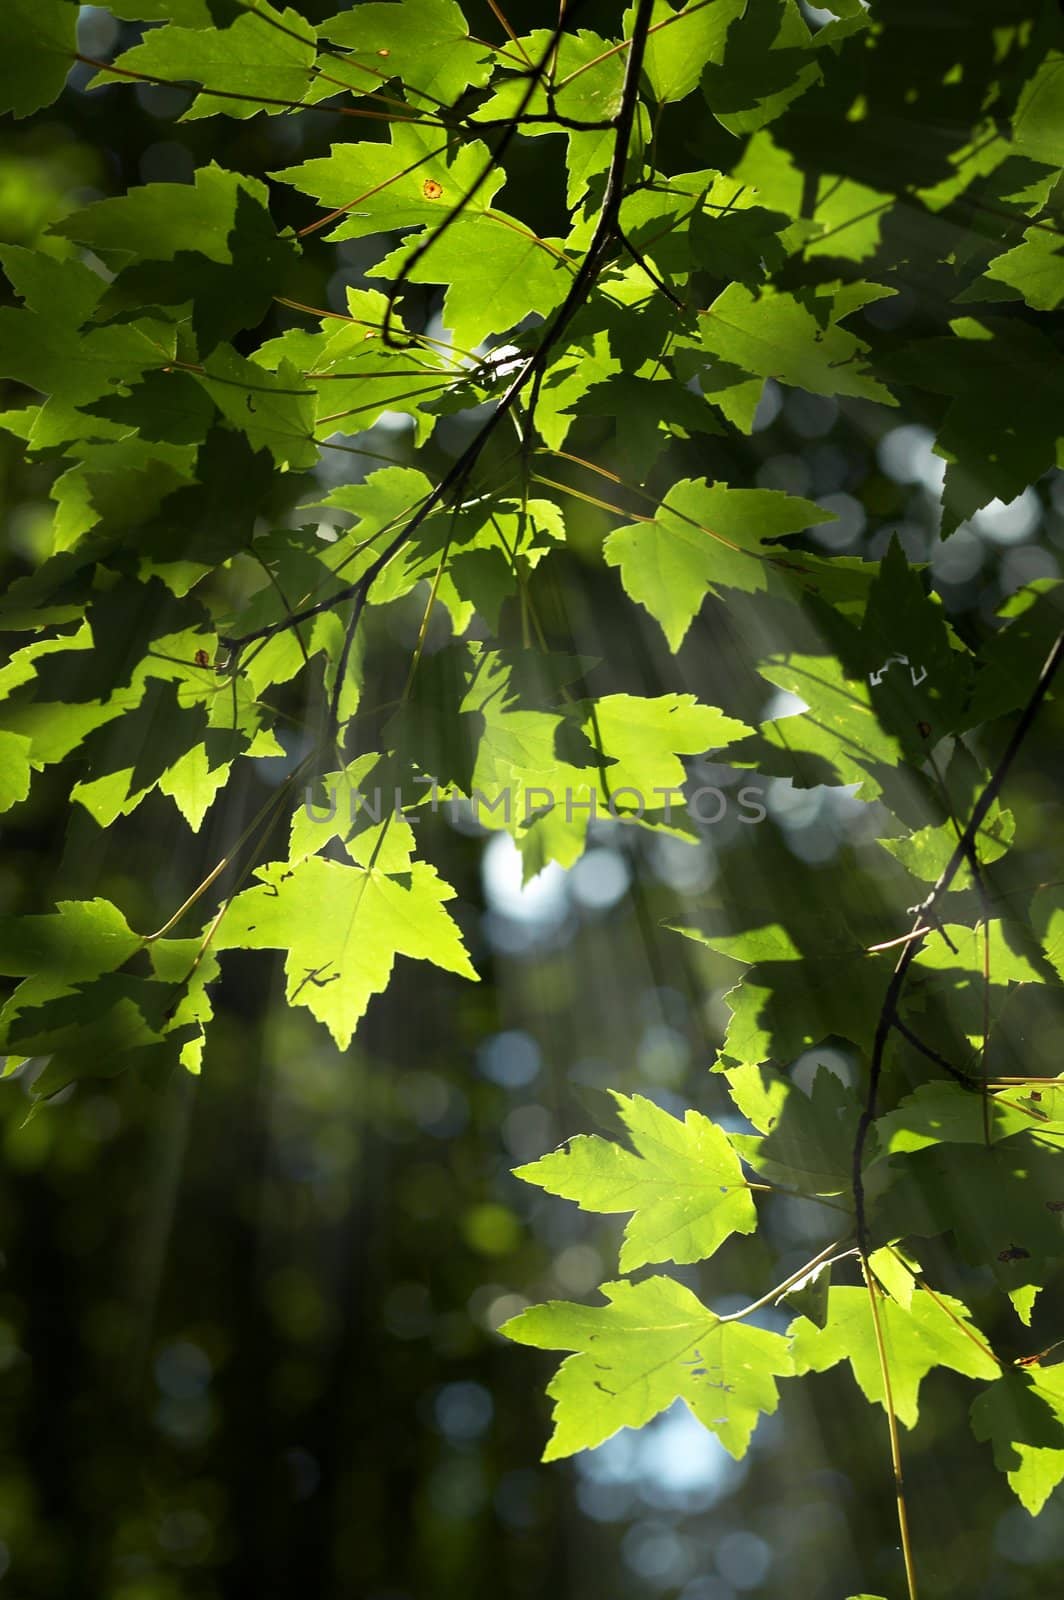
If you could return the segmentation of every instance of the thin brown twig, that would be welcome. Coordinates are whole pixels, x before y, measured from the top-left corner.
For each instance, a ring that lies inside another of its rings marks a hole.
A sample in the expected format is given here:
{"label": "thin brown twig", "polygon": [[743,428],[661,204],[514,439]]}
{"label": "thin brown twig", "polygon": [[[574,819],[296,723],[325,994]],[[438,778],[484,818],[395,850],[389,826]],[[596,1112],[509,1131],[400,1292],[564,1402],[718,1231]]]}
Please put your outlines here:
{"label": "thin brown twig", "polygon": [[176,79],[123,67],[74,51],[73,59],[104,72],[127,79],[165,87],[173,87],[194,95],[200,95],[292,110],[313,110],[349,118],[378,121],[438,125],[435,119],[417,116],[402,116],[392,112],[331,105],[327,102],[312,104],[278,97],[221,89],[199,84],[193,80]]}
{"label": "thin brown twig", "polygon": [[872,1320],[884,1394],[884,1406],[887,1415],[891,1460],[895,1489],[898,1526],[907,1584],[908,1600],[917,1600],[917,1586],[904,1485],[899,1431],[893,1396],[886,1346],[879,1311],[878,1298],[879,1292],[862,1249],[861,1266],[869,1296]]}

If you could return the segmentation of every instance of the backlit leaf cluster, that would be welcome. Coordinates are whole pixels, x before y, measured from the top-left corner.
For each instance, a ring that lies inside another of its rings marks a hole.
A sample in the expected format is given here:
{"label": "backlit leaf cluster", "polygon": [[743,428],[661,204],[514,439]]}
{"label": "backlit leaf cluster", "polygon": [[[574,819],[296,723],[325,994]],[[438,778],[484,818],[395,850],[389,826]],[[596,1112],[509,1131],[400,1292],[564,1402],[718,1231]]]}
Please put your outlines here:
{"label": "backlit leaf cluster", "polygon": [[[954,629],[925,572],[893,541],[880,561],[829,553],[830,507],[697,462],[752,438],[764,406],[796,392],[836,401],[874,437],[911,415],[930,427],[943,473],[941,536],[1064,466],[1064,379],[1056,311],[1064,297],[1064,50],[1056,8],[1035,4],[911,7],[843,0],[810,14],[793,0],[639,0],[601,37],[570,6],[561,30],[482,39],[456,0],[370,0],[320,22],[263,0],[113,0],[120,41],[110,61],[75,65],[85,94],[159,84],[184,93],[183,121],[327,117],[335,133],[314,155],[260,172],[204,161],[191,179],[73,197],[32,241],[0,246],[0,423],[48,486],[49,536],[0,600],[0,807],[13,814],[51,784],[104,829],[144,806],[174,838],[212,828],[258,762],[285,766],[260,815],[224,839],[244,869],[222,894],[209,874],[139,929],[107,899],[64,900],[0,920],[0,1044],[12,1070],[43,1057],[38,1099],[90,1076],[210,1064],[211,989],[233,950],[280,951],[286,992],[346,1049],[400,957],[477,979],[455,890],[420,846],[440,805],[512,834],[528,876],[583,854],[592,810],[697,847],[697,829],[674,804],[699,756],[837,793],[866,810],[881,868],[920,901],[937,881],[1061,630],[1061,589],[1049,578],[1024,585],[979,637]],[[896,951],[878,908],[750,918],[747,927],[681,928],[726,1000],[715,1079],[731,1108],[720,1116],[617,1093],[627,1143],[583,1133],[518,1175],[589,1212],[626,1216],[619,1266],[600,1303],[534,1305],[505,1325],[514,1341],[566,1354],[548,1389],[556,1411],[548,1458],[588,1449],[681,1401],[737,1457],[793,1377],[847,1365],[864,1397],[914,1427],[923,1379],[939,1366],[974,1385],[972,1429],[1025,1507],[1036,1513],[1064,1476],[1064,1368],[997,1353],[962,1294],[918,1266],[947,1252],[1008,1305],[1022,1335],[1062,1253],[1064,1090],[1009,1047],[1018,1010],[1059,1004],[1064,962],[1062,891],[987,901],[982,875],[1023,841],[1006,793],[995,799],[914,967],[872,1118],[865,1086]],[[757,659],[764,696],[790,695],[787,714],[755,721],[706,685],[638,696],[616,662],[580,658],[543,625],[549,575],[590,559],[676,656],[720,615],[803,618],[804,632]],[[53,105],[75,64],[79,8],[68,0],[7,0],[0,110],[22,120]],[[781,1193],[833,1221],[818,1258],[745,1311],[714,1311],[725,1265]],[[540,148],[557,224],[539,235],[506,169],[514,137]],[[367,693],[375,637],[414,617],[409,672],[382,710]],[[358,248],[367,283],[330,308],[307,301],[321,259]],[[858,1262],[854,1209],[856,1150],[874,1249]],[[278,705],[296,686],[307,712],[295,739]],[[582,534],[587,503],[605,513],[596,541]],[[607,441],[604,464],[580,455],[586,436]],[[666,137],[687,117],[705,138]],[[828,1051],[804,1082],[793,1066]]]}

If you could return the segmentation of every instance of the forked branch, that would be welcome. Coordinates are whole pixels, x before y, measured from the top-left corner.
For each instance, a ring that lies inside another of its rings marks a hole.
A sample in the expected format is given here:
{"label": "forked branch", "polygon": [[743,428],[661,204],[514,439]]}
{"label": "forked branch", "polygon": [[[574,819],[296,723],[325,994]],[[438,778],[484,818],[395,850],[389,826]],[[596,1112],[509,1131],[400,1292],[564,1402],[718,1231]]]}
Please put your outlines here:
{"label": "forked branch", "polygon": [[863,1175],[863,1157],[869,1131],[877,1115],[878,1095],[887,1043],[895,1028],[909,1037],[899,1020],[899,1004],[909,971],[937,921],[937,905],[950,888],[960,868],[970,860],[975,841],[992,804],[996,800],[1064,660],[1064,633],[1060,634],[1052,646],[1037,681],[1003,753],[975,805],[947,863],[925,900],[915,910],[915,921],[891,976],[875,1030],[865,1106],[858,1122],[853,1150],[852,1183],[858,1243],[863,1260],[868,1258],[869,1246]]}

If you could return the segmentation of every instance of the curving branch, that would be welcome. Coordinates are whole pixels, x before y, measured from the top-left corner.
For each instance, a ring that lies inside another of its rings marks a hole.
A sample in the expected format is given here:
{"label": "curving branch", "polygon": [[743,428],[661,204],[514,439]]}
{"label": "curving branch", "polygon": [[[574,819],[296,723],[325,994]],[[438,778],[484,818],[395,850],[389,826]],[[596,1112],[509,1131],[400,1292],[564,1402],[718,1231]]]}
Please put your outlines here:
{"label": "curving branch", "polygon": [[898,1008],[908,973],[937,921],[936,908],[962,866],[970,860],[976,838],[990,808],[997,797],[1064,660],[1064,632],[1058,636],[1047,657],[1037,681],[1003,753],[974,806],[969,819],[943,871],[924,901],[915,910],[914,926],[904,944],[886,991],[875,1031],[866,1102],[857,1126],[853,1151],[852,1184],[858,1244],[862,1257],[867,1260],[869,1246],[863,1177],[863,1157],[868,1134],[877,1114],[878,1095],[887,1043],[894,1029],[915,1043],[899,1016]]}
{"label": "curving branch", "polygon": [[624,192],[624,177],[638,100],[639,83],[654,0],[639,0],[601,210],[591,241],[562,303],[551,320],[537,348],[524,360],[500,397],[490,417],[407,522],[358,578],[335,594],[282,619],[239,636],[220,637],[220,647],[231,655],[231,667],[236,667],[241,649],[252,642],[267,639],[352,600],[354,604],[345,645],[345,660],[374,581],[434,510],[456,498],[492,437],[515,406],[526,385],[539,383],[552,353],[575,314],[581,308],[614,243],[620,239],[619,216]]}

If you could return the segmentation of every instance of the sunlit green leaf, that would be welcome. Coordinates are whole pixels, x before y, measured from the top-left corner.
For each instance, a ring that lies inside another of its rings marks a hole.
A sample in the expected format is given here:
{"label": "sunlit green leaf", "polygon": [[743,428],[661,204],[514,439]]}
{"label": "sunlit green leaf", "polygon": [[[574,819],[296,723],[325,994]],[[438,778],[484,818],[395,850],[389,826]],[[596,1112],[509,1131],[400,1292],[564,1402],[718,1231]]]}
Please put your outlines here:
{"label": "sunlit green leaf", "polygon": [[750,592],[768,589],[771,564],[777,552],[769,541],[833,517],[811,502],[775,491],[743,489],[697,480],[684,480],[672,486],[653,518],[614,530],[605,543],[606,562],[619,568],[626,592],[646,607],[660,624],[673,651],[679,648],[707,593],[731,587]]}
{"label": "sunlit green leaf", "polygon": [[[987,1380],[999,1377],[1000,1367],[971,1323],[965,1305],[954,1297],[917,1288],[908,1310],[890,1296],[879,1297],[877,1309],[896,1416],[908,1428],[916,1426],[920,1385],[931,1369],[943,1365],[967,1377]],[[802,1317],[791,1326],[796,1372],[822,1372],[847,1359],[859,1386],[868,1400],[886,1406],[884,1379],[868,1289],[831,1286],[827,1326],[821,1329]]]}
{"label": "sunlit green leaf", "polygon": [[689,1262],[708,1258],[733,1232],[750,1233],[757,1225],[751,1195],[727,1136],[706,1117],[689,1110],[682,1124],[645,1097],[613,1094],[634,1147],[634,1151],[596,1136],[579,1136],[569,1141],[566,1149],[514,1170],[517,1176],[552,1193],[577,1202],[585,1211],[635,1212],[626,1227],[620,1259],[621,1271],[630,1272],[647,1263],[664,1261]]}
{"label": "sunlit green leaf", "polygon": [[543,1457],[549,1461],[601,1443],[622,1427],[640,1427],[680,1397],[700,1422],[717,1436],[733,1456],[742,1457],[760,1414],[774,1412],[778,1403],[777,1379],[793,1370],[785,1341],[780,1335],[738,1322],[720,1322],[690,1290],[664,1277],[652,1277],[635,1284],[620,1282],[602,1285],[607,1307],[586,1307],[557,1301],[531,1308],[502,1326],[502,1333],[517,1342],[542,1348],[578,1352],[565,1360],[547,1390],[555,1402],[555,1431]]}
{"label": "sunlit green leaf", "polygon": [[748,373],[777,380],[818,394],[854,396],[894,404],[890,391],[869,372],[866,360],[867,347],[852,333],[838,324],[857,307],[848,304],[840,310],[828,295],[798,295],[768,289],[756,292],[735,282],[718,296],[701,318],[702,343],[707,352]]}
{"label": "sunlit green leaf", "polygon": [[[359,869],[314,856],[291,868],[279,862],[259,870],[260,884],[243,891],[231,904],[213,942],[217,951],[236,947],[285,950],[288,999],[306,1007],[329,1028],[339,1047],[345,1050],[371,998],[386,987],[397,955],[428,961],[468,978],[476,978],[456,925],[442,905],[455,894],[427,863],[419,862],[403,877],[391,877],[379,868]],[[320,915],[323,903],[331,909],[327,920]]]}

